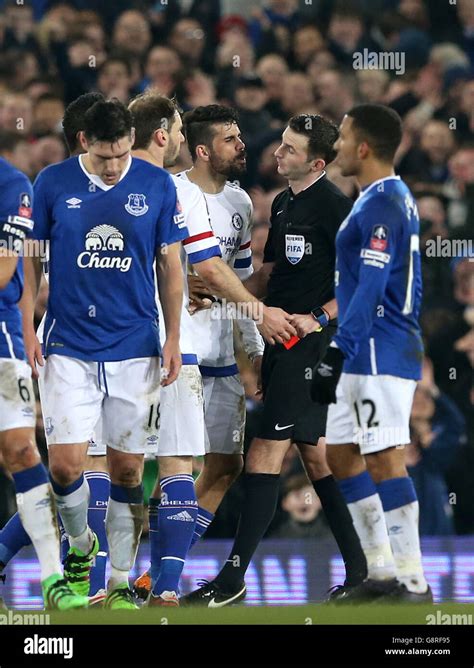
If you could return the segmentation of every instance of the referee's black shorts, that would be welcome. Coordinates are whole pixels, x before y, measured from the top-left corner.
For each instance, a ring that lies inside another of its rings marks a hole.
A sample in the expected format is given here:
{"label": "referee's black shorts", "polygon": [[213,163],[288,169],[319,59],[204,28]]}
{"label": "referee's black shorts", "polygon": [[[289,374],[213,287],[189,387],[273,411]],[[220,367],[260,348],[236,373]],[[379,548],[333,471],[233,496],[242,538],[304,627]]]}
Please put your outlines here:
{"label": "referee's black shorts", "polygon": [[317,445],[318,438],[325,435],[327,412],[327,406],[320,406],[311,400],[310,391],[313,368],[323,356],[337,328],[330,325],[321,331],[308,335],[288,350],[281,344],[272,345],[266,344],[263,358],[262,367],[263,411],[257,435],[260,439],[283,440],[290,439],[295,442]]}

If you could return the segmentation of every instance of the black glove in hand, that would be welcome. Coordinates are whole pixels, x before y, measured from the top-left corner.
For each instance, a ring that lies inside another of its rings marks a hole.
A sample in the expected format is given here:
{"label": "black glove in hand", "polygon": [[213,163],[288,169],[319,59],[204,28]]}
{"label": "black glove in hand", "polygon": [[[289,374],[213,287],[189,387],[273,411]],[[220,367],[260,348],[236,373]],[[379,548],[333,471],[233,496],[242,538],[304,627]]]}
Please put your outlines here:
{"label": "black glove in hand", "polygon": [[336,403],[336,388],[341,375],[344,361],[344,357],[341,351],[337,348],[333,347],[329,347],[324,357],[314,369],[311,390],[311,397],[313,401],[322,404]]}

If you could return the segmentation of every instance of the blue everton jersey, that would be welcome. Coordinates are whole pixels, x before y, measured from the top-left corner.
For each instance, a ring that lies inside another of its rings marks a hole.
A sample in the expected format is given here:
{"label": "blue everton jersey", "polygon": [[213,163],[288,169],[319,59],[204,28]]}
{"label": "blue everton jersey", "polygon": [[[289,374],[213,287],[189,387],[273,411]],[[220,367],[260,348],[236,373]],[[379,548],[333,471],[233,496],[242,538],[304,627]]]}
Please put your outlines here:
{"label": "blue everton jersey", "polygon": [[334,340],[345,355],[344,372],[367,375],[386,374],[414,380],[421,378],[423,347],[418,319],[421,302],[422,284],[419,245],[419,217],[414,199],[405,183],[398,177],[389,177],[375,182],[363,190],[348,217],[341,225],[336,238],[336,295],[339,312],[339,328]]}
{"label": "blue everton jersey", "polygon": [[188,235],[172,179],[166,171],[141,160],[131,158],[118,183],[113,186],[106,186],[100,178],[86,172],[81,155],[48,167],[39,174],[34,184],[36,225],[33,236],[50,241],[49,280],[50,289],[43,343],[45,354],[62,354],[88,361],[112,361],[160,355],[157,309],[155,301],[154,263],[157,252],[166,252],[166,246],[185,239]]}
{"label": "blue everton jersey", "polygon": [[[14,250],[10,231],[12,226],[20,229],[27,235],[33,227],[32,214],[32,187],[26,176],[0,157],[0,247],[10,250]],[[22,330],[22,317],[18,305],[23,289],[23,262],[20,256],[15,272],[7,287],[0,291],[0,358],[14,358],[25,359]]]}

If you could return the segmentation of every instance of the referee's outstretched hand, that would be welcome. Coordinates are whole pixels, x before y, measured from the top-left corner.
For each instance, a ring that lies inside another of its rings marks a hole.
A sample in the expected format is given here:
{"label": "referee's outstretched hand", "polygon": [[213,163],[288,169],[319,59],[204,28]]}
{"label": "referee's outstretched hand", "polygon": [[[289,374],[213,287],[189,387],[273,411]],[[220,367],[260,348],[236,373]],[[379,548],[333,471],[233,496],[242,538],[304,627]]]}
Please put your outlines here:
{"label": "referee's outstretched hand", "polygon": [[333,347],[329,347],[324,357],[314,369],[311,390],[311,397],[314,402],[321,404],[325,404],[336,403],[336,388],[342,372],[344,357],[341,351],[337,348]]}
{"label": "referee's outstretched hand", "polygon": [[262,304],[262,312],[260,322],[257,322],[257,326],[261,334],[266,341],[271,344],[280,343],[290,340],[291,337],[297,335],[296,330],[290,322],[292,316],[287,313],[282,309],[277,307],[267,307]]}

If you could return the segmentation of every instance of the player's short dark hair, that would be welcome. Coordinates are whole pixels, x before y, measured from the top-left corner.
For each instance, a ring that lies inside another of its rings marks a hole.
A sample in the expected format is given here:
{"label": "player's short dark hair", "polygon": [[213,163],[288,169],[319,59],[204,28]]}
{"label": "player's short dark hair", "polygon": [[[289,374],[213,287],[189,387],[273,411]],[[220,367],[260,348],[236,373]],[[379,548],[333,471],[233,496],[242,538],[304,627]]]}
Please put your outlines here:
{"label": "player's short dark hair", "polygon": [[336,155],[333,144],[337,141],[339,134],[337,126],[332,122],[320,115],[316,114],[300,114],[290,118],[288,125],[296,133],[305,135],[308,139],[308,159],[312,160],[316,158],[321,158],[328,164],[333,161]]}
{"label": "player's short dark hair", "polygon": [[170,131],[175,120],[175,115],[178,110],[177,104],[175,99],[171,99],[155,91],[151,90],[134,98],[129,105],[129,109],[132,113],[135,130],[135,136],[134,149],[147,149],[152,140],[154,132],[158,129],[163,128]]}
{"label": "player's short dark hair", "polygon": [[353,119],[352,128],[359,141],[365,141],[371,149],[375,157],[384,162],[393,162],[394,157],[402,138],[402,121],[398,113],[393,109],[384,105],[378,104],[361,104],[353,107],[346,114]]}
{"label": "player's short dark hair", "polygon": [[78,132],[83,131],[85,126],[84,118],[87,111],[97,102],[105,99],[103,95],[97,92],[90,92],[80,96],[68,105],[65,111],[62,123],[63,131],[66,143],[70,153],[74,153],[79,147],[77,136]]}
{"label": "player's short dark hair", "polygon": [[211,104],[212,105],[198,106],[193,110],[185,113],[183,119],[183,129],[193,161],[196,159],[196,147],[201,144],[210,147],[217,130],[215,126],[219,124],[237,124],[239,120],[238,112],[234,109],[223,105]]}
{"label": "player's short dark hair", "polygon": [[126,136],[130,136],[133,124],[131,113],[123,103],[115,98],[110,100],[101,100],[97,102],[85,113],[84,120],[84,132],[88,141],[92,141],[105,142],[113,144]]}

